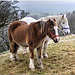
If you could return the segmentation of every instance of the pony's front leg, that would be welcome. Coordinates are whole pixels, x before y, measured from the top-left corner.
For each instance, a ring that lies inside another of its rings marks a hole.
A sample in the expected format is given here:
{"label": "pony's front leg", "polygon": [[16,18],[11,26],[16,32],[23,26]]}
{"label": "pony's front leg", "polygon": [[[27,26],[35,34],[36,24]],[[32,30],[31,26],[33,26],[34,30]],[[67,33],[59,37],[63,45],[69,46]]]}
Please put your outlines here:
{"label": "pony's front leg", "polygon": [[34,71],[35,70],[34,61],[34,49],[30,49],[30,59],[29,68]]}
{"label": "pony's front leg", "polygon": [[37,60],[38,66],[40,69],[44,69],[42,62],[41,53],[42,49],[42,45],[41,47],[37,48]]}
{"label": "pony's front leg", "polygon": [[44,58],[48,58],[47,51],[48,40],[44,42],[43,49],[43,54],[42,54]]}

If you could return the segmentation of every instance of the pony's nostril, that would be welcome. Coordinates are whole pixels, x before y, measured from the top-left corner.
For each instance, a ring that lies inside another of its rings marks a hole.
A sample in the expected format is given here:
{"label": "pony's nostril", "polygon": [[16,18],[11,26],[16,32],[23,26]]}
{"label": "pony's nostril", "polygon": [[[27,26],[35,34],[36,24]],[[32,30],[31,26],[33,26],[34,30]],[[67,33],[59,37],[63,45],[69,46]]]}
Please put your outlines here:
{"label": "pony's nostril", "polygon": [[66,32],[66,35],[70,34],[68,33],[70,32]]}
{"label": "pony's nostril", "polygon": [[59,39],[56,40],[59,41]]}
{"label": "pony's nostril", "polygon": [[68,32],[67,33],[68,35]]}
{"label": "pony's nostril", "polygon": [[54,42],[56,43],[60,41],[59,40],[58,38],[54,38]]}

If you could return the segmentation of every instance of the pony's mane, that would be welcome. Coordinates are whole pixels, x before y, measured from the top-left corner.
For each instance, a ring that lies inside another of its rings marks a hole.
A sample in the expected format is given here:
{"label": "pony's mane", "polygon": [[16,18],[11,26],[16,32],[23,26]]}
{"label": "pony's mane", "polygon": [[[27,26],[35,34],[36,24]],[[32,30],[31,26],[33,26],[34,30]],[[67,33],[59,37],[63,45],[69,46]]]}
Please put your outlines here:
{"label": "pony's mane", "polygon": [[48,21],[42,21],[40,22],[41,28],[41,32],[42,34],[45,30],[44,31],[45,27],[45,23]]}
{"label": "pony's mane", "polygon": [[56,16],[48,16],[43,19],[40,20],[46,20],[50,19],[53,20],[55,18],[58,25],[59,25],[59,22],[63,20],[66,22],[68,21],[66,17],[66,16],[65,14],[63,18],[63,15],[56,15],[58,16],[54,15]]}
{"label": "pony's mane", "polygon": [[60,16],[49,16],[45,17],[45,21],[47,18],[50,19],[48,18],[53,19],[55,18],[57,21],[58,17],[60,20],[62,17],[62,15],[58,15]]}
{"label": "pony's mane", "polygon": [[45,24],[47,21],[39,21],[31,23],[28,25],[28,29],[31,29],[33,26],[36,31],[39,27],[39,31],[41,28],[41,33],[43,33],[44,32]]}

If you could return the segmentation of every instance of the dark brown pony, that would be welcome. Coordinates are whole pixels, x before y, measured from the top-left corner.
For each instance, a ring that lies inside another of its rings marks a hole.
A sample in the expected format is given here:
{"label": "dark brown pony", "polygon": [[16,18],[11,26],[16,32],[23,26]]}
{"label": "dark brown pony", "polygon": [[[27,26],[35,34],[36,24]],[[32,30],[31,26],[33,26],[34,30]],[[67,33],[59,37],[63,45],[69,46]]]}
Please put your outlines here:
{"label": "dark brown pony", "polygon": [[30,67],[32,71],[33,70],[35,69],[34,62],[34,49],[37,48],[37,52],[38,58],[37,57],[38,67],[40,67],[42,70],[44,68],[42,63],[41,54],[42,45],[45,37],[48,35],[51,39],[54,39],[52,40],[56,43],[60,40],[58,38],[57,25],[55,19],[53,21],[49,19],[48,21],[40,21],[32,23],[29,25],[25,22],[21,21],[16,21],[11,23],[9,27],[8,34],[9,41],[10,43],[10,47],[11,57],[13,61],[16,61],[17,59],[17,50],[19,46],[20,45],[26,47],[28,46],[30,50],[30,58],[29,69]]}

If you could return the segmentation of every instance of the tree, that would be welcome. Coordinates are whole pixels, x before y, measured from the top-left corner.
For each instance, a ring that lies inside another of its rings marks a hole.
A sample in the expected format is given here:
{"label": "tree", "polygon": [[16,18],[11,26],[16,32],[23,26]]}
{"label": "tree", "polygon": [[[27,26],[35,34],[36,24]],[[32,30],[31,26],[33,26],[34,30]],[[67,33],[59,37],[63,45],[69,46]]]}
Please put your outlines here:
{"label": "tree", "polygon": [[21,16],[19,17],[23,18],[29,14],[31,13],[27,12],[26,12],[23,10],[20,14]]}
{"label": "tree", "polygon": [[18,7],[13,4],[15,4],[19,2],[17,1],[0,1],[0,52],[4,51],[9,49],[9,45],[8,36],[8,25],[12,22],[16,20],[18,20],[28,15],[30,13],[23,11],[25,10],[22,10]]}
{"label": "tree", "polygon": [[68,19],[69,24],[71,32],[72,33],[74,33],[75,35],[75,11],[71,12],[73,13],[68,13],[67,17]]}

